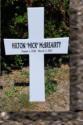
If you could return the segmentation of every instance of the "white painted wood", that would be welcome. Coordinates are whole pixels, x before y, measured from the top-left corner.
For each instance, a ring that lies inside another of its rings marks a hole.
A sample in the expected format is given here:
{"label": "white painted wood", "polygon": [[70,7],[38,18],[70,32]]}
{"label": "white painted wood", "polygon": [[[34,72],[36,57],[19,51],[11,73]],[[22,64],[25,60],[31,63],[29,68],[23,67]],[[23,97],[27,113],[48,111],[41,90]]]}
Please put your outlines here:
{"label": "white painted wood", "polygon": [[36,102],[45,101],[45,88],[44,81],[45,83],[44,76],[44,54],[66,54],[68,53],[68,49],[69,39],[68,37],[56,38],[44,38],[44,8],[42,7],[32,7],[27,9],[28,13],[28,22],[29,34],[29,38],[27,39],[4,39],[5,51],[6,55],[20,55],[29,54],[30,73],[30,99],[28,99],[32,102]]}

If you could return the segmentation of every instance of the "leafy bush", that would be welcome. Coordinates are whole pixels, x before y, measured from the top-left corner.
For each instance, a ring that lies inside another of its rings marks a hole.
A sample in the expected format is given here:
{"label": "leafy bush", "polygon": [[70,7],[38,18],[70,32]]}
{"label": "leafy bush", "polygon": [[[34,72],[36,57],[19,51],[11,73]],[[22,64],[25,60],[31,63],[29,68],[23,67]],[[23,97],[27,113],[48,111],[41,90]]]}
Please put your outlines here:
{"label": "leafy bush", "polygon": [[19,55],[15,56],[15,65],[17,68],[21,67],[22,69],[23,63],[21,56],[17,56]]}
{"label": "leafy bush", "polygon": [[[27,26],[28,28],[27,19],[27,15],[26,4],[24,0],[2,0],[2,8],[1,6],[2,12],[1,10],[2,14],[1,24],[2,26],[2,38],[26,38],[28,37]],[[44,6],[45,8],[45,37],[59,37],[68,36],[69,34],[69,0],[45,0],[47,1],[41,0],[34,0],[32,4],[32,6]],[[12,59],[13,56],[5,56],[4,52],[4,48],[3,39],[2,41],[2,45],[1,43],[2,51],[1,53],[3,58],[2,63],[2,69],[6,69],[7,66],[11,66],[11,62],[16,68],[16,66],[21,67],[24,65],[27,65],[27,59],[24,63],[25,57],[20,56],[16,56],[16,57]],[[52,62],[54,58],[52,58],[50,59],[50,55],[47,59],[47,60],[52,60]],[[58,55],[57,57],[55,54],[55,58],[59,59]],[[63,59],[66,59],[61,56],[60,57],[63,61]],[[49,65],[49,63],[48,63],[45,65]],[[56,64],[58,62],[57,60]],[[48,62],[50,61],[46,61]],[[7,65],[4,65],[5,64]]]}

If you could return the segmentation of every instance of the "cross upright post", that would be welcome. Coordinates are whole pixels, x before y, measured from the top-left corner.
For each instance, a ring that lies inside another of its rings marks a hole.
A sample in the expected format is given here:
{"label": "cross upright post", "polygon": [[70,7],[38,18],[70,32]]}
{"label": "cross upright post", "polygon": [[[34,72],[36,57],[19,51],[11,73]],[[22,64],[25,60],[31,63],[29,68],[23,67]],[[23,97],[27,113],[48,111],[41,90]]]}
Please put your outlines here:
{"label": "cross upright post", "polygon": [[[32,53],[31,55],[30,53],[30,101],[45,101],[45,92],[44,77],[44,60],[43,53],[35,53],[37,54]],[[36,44],[37,40],[39,42],[43,41],[44,35],[44,8],[34,8],[36,9],[32,8],[33,9],[29,8],[28,9],[28,13],[29,29],[29,40],[31,41],[35,41]]]}
{"label": "cross upright post", "polygon": [[69,39],[68,37],[56,38],[44,38],[44,8],[42,7],[31,7],[27,9],[28,13],[28,20],[29,38],[27,39],[4,39],[5,49],[6,54],[9,55],[18,55],[29,54],[29,61],[30,69],[29,67],[30,75],[30,99],[28,99],[32,102],[36,102],[45,101],[45,91],[44,68],[44,54],[67,54],[68,52],[68,47]]}

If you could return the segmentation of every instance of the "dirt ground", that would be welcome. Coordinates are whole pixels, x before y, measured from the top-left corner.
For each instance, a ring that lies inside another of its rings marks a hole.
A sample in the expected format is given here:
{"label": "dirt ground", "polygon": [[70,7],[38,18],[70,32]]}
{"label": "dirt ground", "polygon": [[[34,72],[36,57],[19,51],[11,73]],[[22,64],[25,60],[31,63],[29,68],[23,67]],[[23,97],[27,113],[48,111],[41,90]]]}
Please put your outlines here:
{"label": "dirt ground", "polygon": [[0,89],[0,111],[6,111],[10,112],[15,111],[15,112],[22,111],[26,112],[29,111],[62,111],[69,111],[69,96],[70,92],[69,88],[70,84],[69,77],[69,66],[67,65],[62,65],[61,68],[56,68],[52,69],[53,76],[53,80],[57,82],[57,84],[56,91],[51,92],[50,94],[46,96],[46,100],[45,102],[41,102],[35,103],[37,102],[31,103],[29,101],[29,68],[27,67],[23,68],[20,70],[12,70],[12,72],[8,74],[3,74],[5,75],[0,76],[0,84],[1,84],[3,88]]}

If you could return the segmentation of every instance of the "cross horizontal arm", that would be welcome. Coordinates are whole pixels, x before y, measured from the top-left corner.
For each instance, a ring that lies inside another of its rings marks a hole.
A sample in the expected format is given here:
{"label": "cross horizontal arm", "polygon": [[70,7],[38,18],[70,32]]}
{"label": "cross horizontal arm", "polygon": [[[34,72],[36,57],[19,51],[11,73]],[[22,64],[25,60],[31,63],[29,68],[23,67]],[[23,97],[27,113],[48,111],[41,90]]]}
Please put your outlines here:
{"label": "cross horizontal arm", "polygon": [[40,39],[40,42],[38,39],[38,41],[27,39],[4,39],[5,49],[6,55],[18,55],[29,54],[34,53],[32,54],[36,53],[37,55],[37,53],[41,54],[39,53],[44,54],[67,54],[68,52],[69,39],[68,37],[64,37],[62,38],[54,38],[44,39]]}
{"label": "cross horizontal arm", "polygon": [[54,38],[44,39],[44,41],[41,45],[44,49],[45,47],[45,51],[44,54],[67,54],[68,52],[69,38],[70,37],[62,37],[60,38]]}
{"label": "cross horizontal arm", "polygon": [[[27,50],[27,47],[26,48],[28,42],[30,41],[28,39],[4,39],[4,45],[5,45],[5,53],[6,53],[6,55],[23,55],[24,54],[22,51],[26,51]],[[27,54],[29,54],[29,52],[27,52]],[[25,54],[26,54],[26,53]]]}

